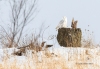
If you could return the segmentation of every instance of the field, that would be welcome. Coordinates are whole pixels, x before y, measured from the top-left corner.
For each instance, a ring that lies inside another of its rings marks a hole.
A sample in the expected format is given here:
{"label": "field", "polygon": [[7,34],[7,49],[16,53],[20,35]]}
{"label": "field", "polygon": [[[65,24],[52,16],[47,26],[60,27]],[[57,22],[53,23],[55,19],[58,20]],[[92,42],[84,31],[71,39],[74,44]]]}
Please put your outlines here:
{"label": "field", "polygon": [[[99,27],[98,18],[100,18],[100,15],[98,7],[100,5],[98,1],[88,1],[82,0],[84,1],[78,1],[78,2],[74,0],[73,2],[69,0],[70,1],[64,0],[44,0],[46,1],[40,0],[0,0],[0,17],[1,15],[0,22],[0,69],[100,69],[100,47],[99,38],[100,32],[98,31]],[[60,31],[58,30],[62,28],[66,28],[64,30]],[[59,39],[58,37],[59,31],[60,32]],[[67,27],[70,31],[66,30]],[[68,46],[66,47],[61,47],[63,46]],[[64,16],[63,18],[61,17]],[[95,40],[97,39],[98,41]]]}
{"label": "field", "polygon": [[32,54],[31,52],[33,51],[27,51],[27,54],[25,54],[22,56],[15,56],[12,54],[11,53],[13,52],[14,48],[8,49],[10,48],[4,49],[0,49],[1,53],[0,51],[0,69],[99,69],[100,67],[100,62],[99,64],[100,60],[99,61],[100,57],[100,50],[99,46],[98,48],[73,48],[71,47],[67,48],[63,47],[60,47],[56,48],[52,49],[52,48],[45,51],[41,51],[37,53]]}

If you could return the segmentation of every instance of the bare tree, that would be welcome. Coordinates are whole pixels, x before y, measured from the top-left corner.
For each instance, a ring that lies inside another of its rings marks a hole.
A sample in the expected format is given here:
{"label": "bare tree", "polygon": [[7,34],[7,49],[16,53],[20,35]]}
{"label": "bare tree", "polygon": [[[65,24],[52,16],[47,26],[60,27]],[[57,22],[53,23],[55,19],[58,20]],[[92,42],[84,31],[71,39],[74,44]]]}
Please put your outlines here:
{"label": "bare tree", "polygon": [[[37,8],[37,1],[39,0],[9,0],[10,8],[11,11],[9,12],[11,13],[10,16],[10,23],[11,23],[9,28],[10,32],[10,35],[8,35],[7,31],[5,31],[9,38],[9,44],[10,42],[9,47],[10,47],[14,46],[12,45],[17,46],[20,40],[23,33],[23,31],[25,27],[26,25],[27,27],[27,23],[28,24],[34,19],[37,14],[36,12]],[[5,30],[4,27],[3,29]]]}

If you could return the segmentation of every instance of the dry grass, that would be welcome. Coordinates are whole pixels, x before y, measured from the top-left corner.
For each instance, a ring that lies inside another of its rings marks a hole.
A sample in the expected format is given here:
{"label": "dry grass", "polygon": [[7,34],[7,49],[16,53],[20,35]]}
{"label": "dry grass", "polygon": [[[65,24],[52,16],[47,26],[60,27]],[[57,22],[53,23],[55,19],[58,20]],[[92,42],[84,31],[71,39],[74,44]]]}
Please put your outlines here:
{"label": "dry grass", "polygon": [[[10,62],[9,63],[9,58],[2,62],[1,66],[0,67],[3,69],[67,69],[67,67],[65,59],[62,57],[50,56],[46,56],[44,55],[40,57],[42,57],[42,61],[38,61],[38,57],[35,53],[32,58],[28,57],[27,58],[25,61],[26,62],[18,63],[18,62],[16,58],[14,58],[14,61]],[[50,54],[49,52],[48,54]],[[44,54],[45,54],[45,53],[44,52]]]}
{"label": "dry grass", "polygon": [[96,45],[94,39],[94,33],[89,30],[85,29],[86,30],[82,33],[84,34],[82,38],[82,46],[86,48],[94,48]]}
{"label": "dry grass", "polygon": [[[99,69],[100,67],[99,63],[95,63],[94,61],[98,61],[100,59],[99,55],[100,57],[99,51],[100,53],[99,49],[97,52],[92,52],[97,50],[95,49],[96,48],[92,46],[95,46],[92,38],[94,36],[89,36],[91,35],[87,36],[87,38],[84,38],[83,36],[82,42],[82,46],[84,47],[80,48],[70,48],[69,52],[66,52],[66,53],[62,55],[58,53],[58,55],[55,55],[55,53],[49,53],[51,52],[47,49],[46,48],[43,52],[42,50],[43,55],[38,56],[36,51],[33,55],[32,53],[30,58],[29,54],[26,54],[26,57],[24,61],[20,60],[20,63],[17,59],[16,56],[12,55],[8,55],[6,50],[5,49],[4,54],[6,54],[5,58],[4,56],[2,62],[0,65],[0,69]],[[25,45],[32,44],[29,46],[33,47],[35,45],[40,46],[41,44],[38,39],[41,37],[39,37],[40,33],[39,35],[35,36],[37,35],[32,36],[33,38],[26,40],[25,41],[22,45],[21,43],[22,46],[27,46]],[[13,60],[11,61],[8,60],[13,57]],[[67,56],[68,56],[68,58],[64,57]],[[76,49],[75,51],[73,50]],[[40,56],[40,61],[39,59]],[[78,50],[79,49],[81,50]]]}
{"label": "dry grass", "polygon": [[[97,62],[100,58],[98,54],[97,56],[97,52],[95,52],[92,54],[91,55],[91,50],[95,50],[94,51],[97,49],[93,49],[81,48],[85,50],[82,52],[82,51],[79,47],[79,50],[81,51],[76,51],[76,50],[78,50],[78,48],[74,48],[75,49],[76,49],[75,51],[73,51],[72,52],[73,48],[72,49],[71,47],[69,54],[68,52],[65,53],[67,54],[63,54],[63,56],[60,54],[56,56],[55,55],[50,53],[48,50],[44,51],[42,51],[41,60],[37,59],[39,58],[37,55],[37,53],[33,54],[32,53],[32,57],[28,56],[26,56],[26,59],[24,61],[20,60],[20,62],[18,62],[19,60],[18,61],[16,57],[19,57],[17,56],[10,56],[8,59],[8,57],[5,57],[2,63],[1,65],[0,63],[0,69],[99,69],[100,65],[99,67],[99,63],[92,62],[95,61],[97,60]],[[11,61],[9,61],[9,59],[10,58],[13,57],[14,59]],[[65,55],[68,54],[68,58],[64,57],[67,56]],[[97,57],[99,58],[96,58]]]}

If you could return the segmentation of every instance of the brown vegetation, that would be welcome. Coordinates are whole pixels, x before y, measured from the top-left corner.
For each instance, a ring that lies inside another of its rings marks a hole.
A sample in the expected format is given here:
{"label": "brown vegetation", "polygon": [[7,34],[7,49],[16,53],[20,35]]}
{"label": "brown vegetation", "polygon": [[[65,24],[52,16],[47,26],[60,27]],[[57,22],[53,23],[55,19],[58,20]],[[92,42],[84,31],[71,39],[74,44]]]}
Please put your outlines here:
{"label": "brown vegetation", "polygon": [[74,17],[72,20],[71,27],[74,29],[78,28],[77,27],[77,22],[79,21],[75,20],[77,21],[74,21]]}

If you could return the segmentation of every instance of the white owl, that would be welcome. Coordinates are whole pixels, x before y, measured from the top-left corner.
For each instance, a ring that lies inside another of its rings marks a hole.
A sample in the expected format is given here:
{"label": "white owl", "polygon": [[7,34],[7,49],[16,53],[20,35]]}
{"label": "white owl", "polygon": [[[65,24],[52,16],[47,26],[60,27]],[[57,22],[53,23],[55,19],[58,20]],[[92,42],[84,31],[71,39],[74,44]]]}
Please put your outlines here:
{"label": "white owl", "polygon": [[56,28],[57,31],[59,28],[67,28],[67,17],[65,15],[62,20],[61,20]]}

